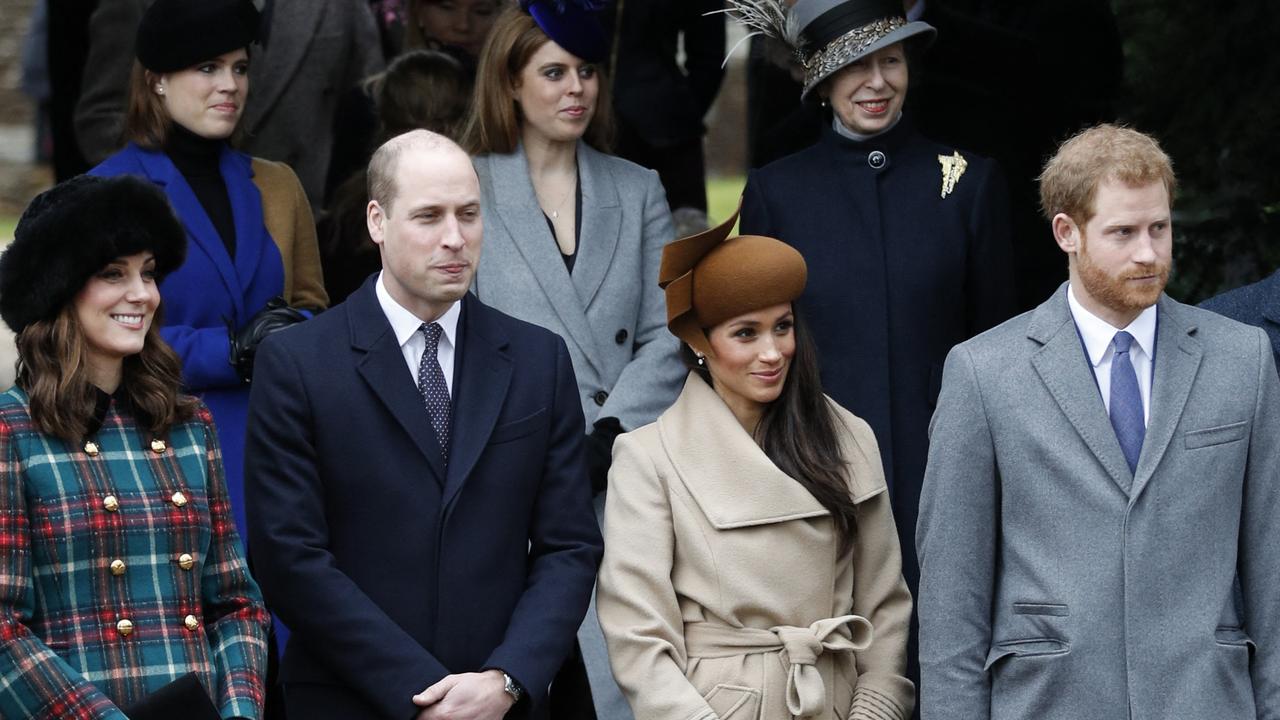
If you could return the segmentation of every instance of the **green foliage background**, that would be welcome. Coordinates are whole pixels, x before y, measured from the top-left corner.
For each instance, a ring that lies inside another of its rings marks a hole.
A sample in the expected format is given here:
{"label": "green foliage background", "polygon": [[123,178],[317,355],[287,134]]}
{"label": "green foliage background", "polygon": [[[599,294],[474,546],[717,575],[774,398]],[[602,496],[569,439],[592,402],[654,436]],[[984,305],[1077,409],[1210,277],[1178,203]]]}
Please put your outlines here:
{"label": "green foliage background", "polygon": [[1156,135],[1173,159],[1180,186],[1175,203],[1175,270],[1169,293],[1191,303],[1265,276],[1280,265],[1280,113],[1280,10],[1274,0],[1113,0],[1113,5],[1125,45],[1125,90],[1120,106],[1121,120]]}

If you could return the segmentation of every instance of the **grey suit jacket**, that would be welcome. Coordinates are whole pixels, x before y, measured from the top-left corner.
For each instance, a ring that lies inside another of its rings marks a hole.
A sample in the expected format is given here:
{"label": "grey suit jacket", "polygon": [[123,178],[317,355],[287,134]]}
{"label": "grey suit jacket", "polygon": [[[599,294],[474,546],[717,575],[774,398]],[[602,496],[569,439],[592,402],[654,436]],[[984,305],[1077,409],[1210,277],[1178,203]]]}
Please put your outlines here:
{"label": "grey suit jacket", "polygon": [[[298,176],[314,208],[321,201],[333,137],[333,118],[339,96],[362,78],[382,70],[381,47],[374,18],[363,0],[274,0],[267,48],[251,47],[249,94],[241,126],[246,135],[241,149],[254,156],[288,163]],[[75,117],[76,137],[89,164],[97,164],[124,145],[121,138],[131,70],[135,57],[135,36],[141,16],[153,0],[101,0],[90,21],[91,46]]]}
{"label": "grey suit jacket", "polygon": [[1280,387],[1269,343],[1261,331],[1161,296],[1149,423],[1136,473],[1130,473],[1108,418],[1066,301],[1065,285],[1045,304],[951,350],[931,431],[931,442],[917,530],[921,575],[919,598],[922,718],[1106,720],[1238,720],[1280,717],[1280,437]]}
{"label": "grey suit jacket", "polygon": [[482,190],[484,244],[473,290],[489,306],[554,331],[567,340],[588,428],[600,417],[616,417],[628,431],[653,421],[676,398],[686,372],[678,358],[678,341],[666,330],[665,300],[657,283],[662,247],[673,239],[672,219],[656,172],[599,152],[580,141],[577,152],[582,201],[580,239],[573,273],[568,272],[536,199],[523,149],[504,155],[487,155],[474,159]]}

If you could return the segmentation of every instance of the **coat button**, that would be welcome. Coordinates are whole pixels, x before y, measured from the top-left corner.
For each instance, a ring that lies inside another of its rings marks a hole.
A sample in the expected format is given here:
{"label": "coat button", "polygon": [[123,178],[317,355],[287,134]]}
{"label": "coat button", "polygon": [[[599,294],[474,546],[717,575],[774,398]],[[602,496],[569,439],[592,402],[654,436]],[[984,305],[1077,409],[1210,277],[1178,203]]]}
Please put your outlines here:
{"label": "coat button", "polygon": [[116,496],[112,495],[108,495],[103,498],[103,506],[106,511],[111,512],[116,512],[119,508],[119,502]]}
{"label": "coat button", "polygon": [[200,625],[199,620],[193,615],[187,615],[184,619],[184,625],[188,631],[194,631],[198,629]]}
{"label": "coat button", "polygon": [[615,336],[615,343],[621,345],[626,341],[628,337],[628,333],[626,329],[619,329]]}
{"label": "coat button", "polygon": [[192,555],[188,553],[182,553],[178,559],[178,563],[181,569],[186,570],[191,570],[194,565],[194,559]]}
{"label": "coat button", "polygon": [[600,390],[595,393],[592,397],[597,406],[603,406],[607,400],[609,395],[606,391]]}
{"label": "coat button", "polygon": [[130,620],[126,618],[127,619],[121,619],[117,622],[116,627],[118,634],[123,637],[127,637],[133,632],[134,626]]}
{"label": "coat button", "polygon": [[84,448],[85,453],[91,456],[96,456],[101,452],[98,444],[92,441],[85,441]]}
{"label": "coat button", "polygon": [[165,441],[159,438],[151,440],[150,446],[152,451],[158,454],[164,453],[167,447]]}
{"label": "coat button", "polygon": [[179,508],[184,507],[187,503],[187,498],[180,490],[172,494],[170,499],[173,505]]}
{"label": "coat button", "polygon": [[111,560],[110,567],[110,572],[115,576],[120,576],[125,574],[126,570],[126,564],[120,559]]}
{"label": "coat button", "polygon": [[877,170],[883,168],[887,162],[887,156],[881,150],[875,150],[868,154],[868,163],[870,167]]}

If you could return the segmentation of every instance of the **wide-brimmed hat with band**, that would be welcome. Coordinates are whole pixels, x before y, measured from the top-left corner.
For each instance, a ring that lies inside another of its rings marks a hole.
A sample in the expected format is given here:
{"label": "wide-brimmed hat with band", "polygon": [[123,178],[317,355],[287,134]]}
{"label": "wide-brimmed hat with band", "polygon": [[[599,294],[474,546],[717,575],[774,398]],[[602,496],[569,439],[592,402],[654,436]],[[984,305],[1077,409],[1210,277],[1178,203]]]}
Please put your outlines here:
{"label": "wide-brimmed hat with band", "polygon": [[797,250],[774,238],[750,235],[729,236],[739,216],[737,210],[725,222],[706,231],[674,241],[664,246],[658,284],[665,292],[669,330],[699,353],[715,358],[705,330],[735,317],[782,303],[793,302],[802,292],[806,284],[807,268],[804,259]]}
{"label": "wide-brimmed hat with band", "polygon": [[752,30],[752,34],[763,34],[779,39],[792,47],[805,70],[802,98],[807,98],[816,87],[837,71],[854,61],[887,46],[915,37],[927,44],[932,43],[937,31],[926,22],[906,20],[902,0],[798,0],[789,9],[783,0],[728,0],[727,13]]}

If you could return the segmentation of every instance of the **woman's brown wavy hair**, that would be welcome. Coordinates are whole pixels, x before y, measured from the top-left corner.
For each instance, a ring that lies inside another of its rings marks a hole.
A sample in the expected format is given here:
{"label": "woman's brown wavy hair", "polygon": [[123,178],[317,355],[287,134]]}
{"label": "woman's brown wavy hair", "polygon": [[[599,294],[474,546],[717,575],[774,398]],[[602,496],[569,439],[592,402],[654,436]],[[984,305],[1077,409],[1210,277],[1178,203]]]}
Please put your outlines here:
{"label": "woman's brown wavy hair", "polygon": [[[31,416],[38,430],[75,444],[85,441],[96,406],[95,387],[89,379],[86,342],[72,302],[68,303],[55,317],[33,322],[17,336],[18,361],[16,382],[29,396]],[[164,437],[172,426],[191,418],[196,410],[196,399],[179,393],[182,381],[180,357],[160,338],[161,312],[158,307],[146,334],[142,352],[124,358],[120,388],[127,398],[139,423],[148,422],[147,430],[157,437]]]}

